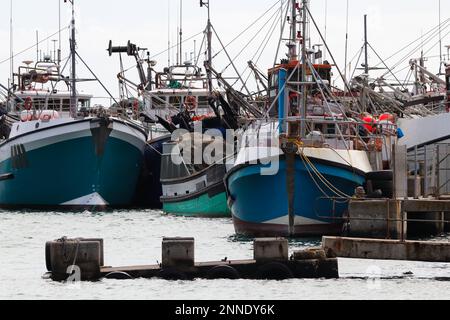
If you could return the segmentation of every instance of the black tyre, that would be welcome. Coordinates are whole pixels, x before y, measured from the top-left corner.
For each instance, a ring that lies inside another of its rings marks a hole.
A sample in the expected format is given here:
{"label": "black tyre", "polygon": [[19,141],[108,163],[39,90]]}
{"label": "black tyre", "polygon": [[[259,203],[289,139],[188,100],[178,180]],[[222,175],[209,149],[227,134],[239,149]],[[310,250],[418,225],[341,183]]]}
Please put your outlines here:
{"label": "black tyre", "polygon": [[264,265],[259,268],[257,272],[257,278],[259,279],[276,280],[283,280],[290,279],[294,277],[292,271],[285,265],[281,263],[277,262],[272,262]]}
{"label": "black tyre", "polygon": [[131,280],[134,278],[128,274],[129,273],[123,272],[111,272],[105,276],[106,279],[121,280]]}
{"label": "black tyre", "polygon": [[168,268],[170,269],[165,269],[161,270],[158,274],[158,277],[163,279],[166,280],[173,281],[182,280],[186,280],[187,278],[186,274],[182,272],[172,268]]}
{"label": "black tyre", "polygon": [[46,267],[49,272],[53,271],[52,270],[51,255],[50,250],[50,246],[51,248],[50,242],[47,242],[45,246],[45,253]]}
{"label": "black tyre", "polygon": [[393,174],[392,170],[385,170],[383,171],[375,171],[367,173],[366,174],[366,178],[367,180],[378,181],[392,181],[393,179]]}
{"label": "black tyre", "polygon": [[207,272],[207,278],[212,280],[213,279],[226,279],[235,280],[240,278],[238,271],[234,268],[230,266],[224,266],[218,266],[214,267]]}
{"label": "black tyre", "polygon": [[373,188],[376,192],[376,190],[381,190],[383,197],[392,198],[393,194],[393,182],[391,181],[373,181]]}

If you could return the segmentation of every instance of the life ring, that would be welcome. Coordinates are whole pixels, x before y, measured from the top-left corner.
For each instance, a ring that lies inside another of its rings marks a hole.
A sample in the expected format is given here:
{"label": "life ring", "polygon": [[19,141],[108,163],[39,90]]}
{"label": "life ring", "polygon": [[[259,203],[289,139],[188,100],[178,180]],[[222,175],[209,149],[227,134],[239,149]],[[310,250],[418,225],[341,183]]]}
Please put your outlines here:
{"label": "life ring", "polygon": [[24,108],[29,111],[29,109],[30,111],[33,105],[32,99],[31,97],[27,97],[25,100],[24,104]]}
{"label": "life ring", "polygon": [[52,118],[53,117],[49,114],[45,114],[40,117],[42,121],[50,121]]}
{"label": "life ring", "polygon": [[190,111],[192,111],[196,109],[198,105],[197,98],[194,96],[190,95],[185,98],[185,104],[186,108]]}

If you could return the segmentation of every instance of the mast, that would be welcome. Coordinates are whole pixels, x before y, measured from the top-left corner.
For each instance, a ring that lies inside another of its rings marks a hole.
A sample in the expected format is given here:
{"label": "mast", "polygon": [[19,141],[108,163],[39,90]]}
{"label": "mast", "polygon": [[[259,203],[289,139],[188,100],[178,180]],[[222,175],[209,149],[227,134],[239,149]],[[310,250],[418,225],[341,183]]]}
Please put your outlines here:
{"label": "mast", "polygon": [[[306,22],[307,13],[306,9],[308,4],[308,0],[302,0],[302,37],[301,41],[302,69],[301,76],[302,88],[301,93],[302,91],[302,101],[300,110],[300,114],[302,121],[305,121],[306,117],[307,101],[307,88],[306,84],[307,78],[306,80],[307,67],[306,63],[307,59],[306,44],[307,35],[306,37],[307,29],[307,20]],[[306,123],[302,122],[301,129],[301,138],[305,138],[306,134]]]}
{"label": "mast", "polygon": [[206,71],[207,72],[208,88],[210,96],[212,95],[212,73],[211,69],[212,63],[212,32],[210,14],[210,5],[209,0],[201,0],[200,3],[200,7],[206,6],[208,11],[207,32],[207,61],[205,61]]}
{"label": "mast", "polygon": [[75,118],[77,111],[77,106],[78,102],[77,102],[76,79],[76,42],[75,35],[76,37],[75,20],[75,13],[74,0],[69,0],[72,5],[72,10],[71,33],[70,47],[71,53],[72,70],[71,75],[71,88],[72,92],[71,93],[70,112],[71,116]]}
{"label": "mast", "polygon": [[361,102],[362,105],[364,110],[362,111],[367,111],[366,96],[366,89],[368,86],[369,69],[368,56],[368,43],[367,22],[367,15],[368,14],[364,15],[364,48],[365,54],[364,71],[365,75],[364,80],[364,84],[363,93],[361,96],[362,101]]}
{"label": "mast", "polygon": [[[344,76],[346,82],[348,79],[347,71],[348,57],[348,48],[349,30],[349,0],[347,0],[346,20],[346,27],[345,54],[345,69]],[[344,92],[347,92],[347,86],[344,86]]]}
{"label": "mast", "polygon": [[368,42],[367,25],[367,15],[364,15],[364,36],[365,58],[365,73],[368,77],[369,73],[368,56]]}
{"label": "mast", "polygon": [[289,51],[289,59],[290,61],[297,60],[297,48],[296,44],[297,34],[297,25],[296,16],[297,4],[295,0],[292,0],[291,17],[292,15],[291,28],[291,41],[288,45]]}

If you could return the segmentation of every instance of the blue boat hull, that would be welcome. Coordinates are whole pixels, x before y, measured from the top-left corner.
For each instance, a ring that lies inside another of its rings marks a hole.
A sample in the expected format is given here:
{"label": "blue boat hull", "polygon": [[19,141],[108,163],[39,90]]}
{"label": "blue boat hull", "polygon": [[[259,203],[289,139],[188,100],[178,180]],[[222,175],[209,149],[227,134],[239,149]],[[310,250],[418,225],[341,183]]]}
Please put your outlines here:
{"label": "blue boat hull", "polygon": [[[320,188],[332,195],[322,183],[313,180],[304,163],[300,158],[296,156],[295,165],[295,185],[293,210],[295,214],[295,222],[291,230],[289,223],[289,205],[287,189],[286,160],[280,159],[280,169],[276,175],[270,176],[260,175],[263,165],[244,165],[235,168],[229,172],[226,178],[229,200],[236,232],[248,236],[320,236],[340,233],[342,229],[342,217],[348,208],[348,204],[344,202],[334,203],[333,209],[333,201],[326,199]],[[352,167],[337,166],[332,163],[324,163],[315,159],[311,160],[320,173],[338,189],[348,195],[352,195],[356,187],[361,186],[365,182],[364,173],[356,172]]]}
{"label": "blue boat hull", "polygon": [[53,142],[32,150],[26,150],[26,145],[16,148],[14,144],[21,142],[8,141],[0,147],[4,151],[10,148],[16,149],[9,158],[0,163],[0,175],[6,178],[0,181],[0,207],[40,208],[47,207],[78,207],[82,208],[103,207],[126,207],[131,205],[134,196],[139,175],[142,166],[145,138],[142,134],[142,149],[127,141],[128,137],[121,139],[118,134],[112,134],[106,138],[100,152],[98,144],[95,140],[94,135],[86,135],[75,139],[57,139]]}

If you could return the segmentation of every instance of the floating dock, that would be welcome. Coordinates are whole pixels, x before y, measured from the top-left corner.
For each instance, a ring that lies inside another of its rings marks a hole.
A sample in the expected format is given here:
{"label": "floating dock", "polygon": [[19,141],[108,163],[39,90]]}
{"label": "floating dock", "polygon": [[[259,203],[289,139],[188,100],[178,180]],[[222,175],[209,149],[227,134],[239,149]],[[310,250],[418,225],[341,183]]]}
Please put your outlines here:
{"label": "floating dock", "polygon": [[227,260],[196,263],[194,259],[194,238],[164,238],[162,244],[162,263],[157,265],[116,267],[104,266],[103,249],[103,239],[69,239],[63,238],[46,243],[46,265],[52,279],[56,281],[95,281],[103,278],[112,279],[159,278],[167,280],[219,279],[257,279],[280,280],[295,278],[339,278],[338,265],[336,257],[332,251],[326,251],[321,248],[314,248],[302,251],[298,251],[289,256],[288,240],[281,238],[273,238],[255,239],[254,244],[254,258],[247,260]]}
{"label": "floating dock", "polygon": [[414,241],[401,241],[395,240],[373,239],[352,238],[332,237],[323,237],[323,246],[324,250],[332,250],[338,257],[347,258],[387,260],[403,260],[414,261],[435,262],[450,263],[450,242]]}

